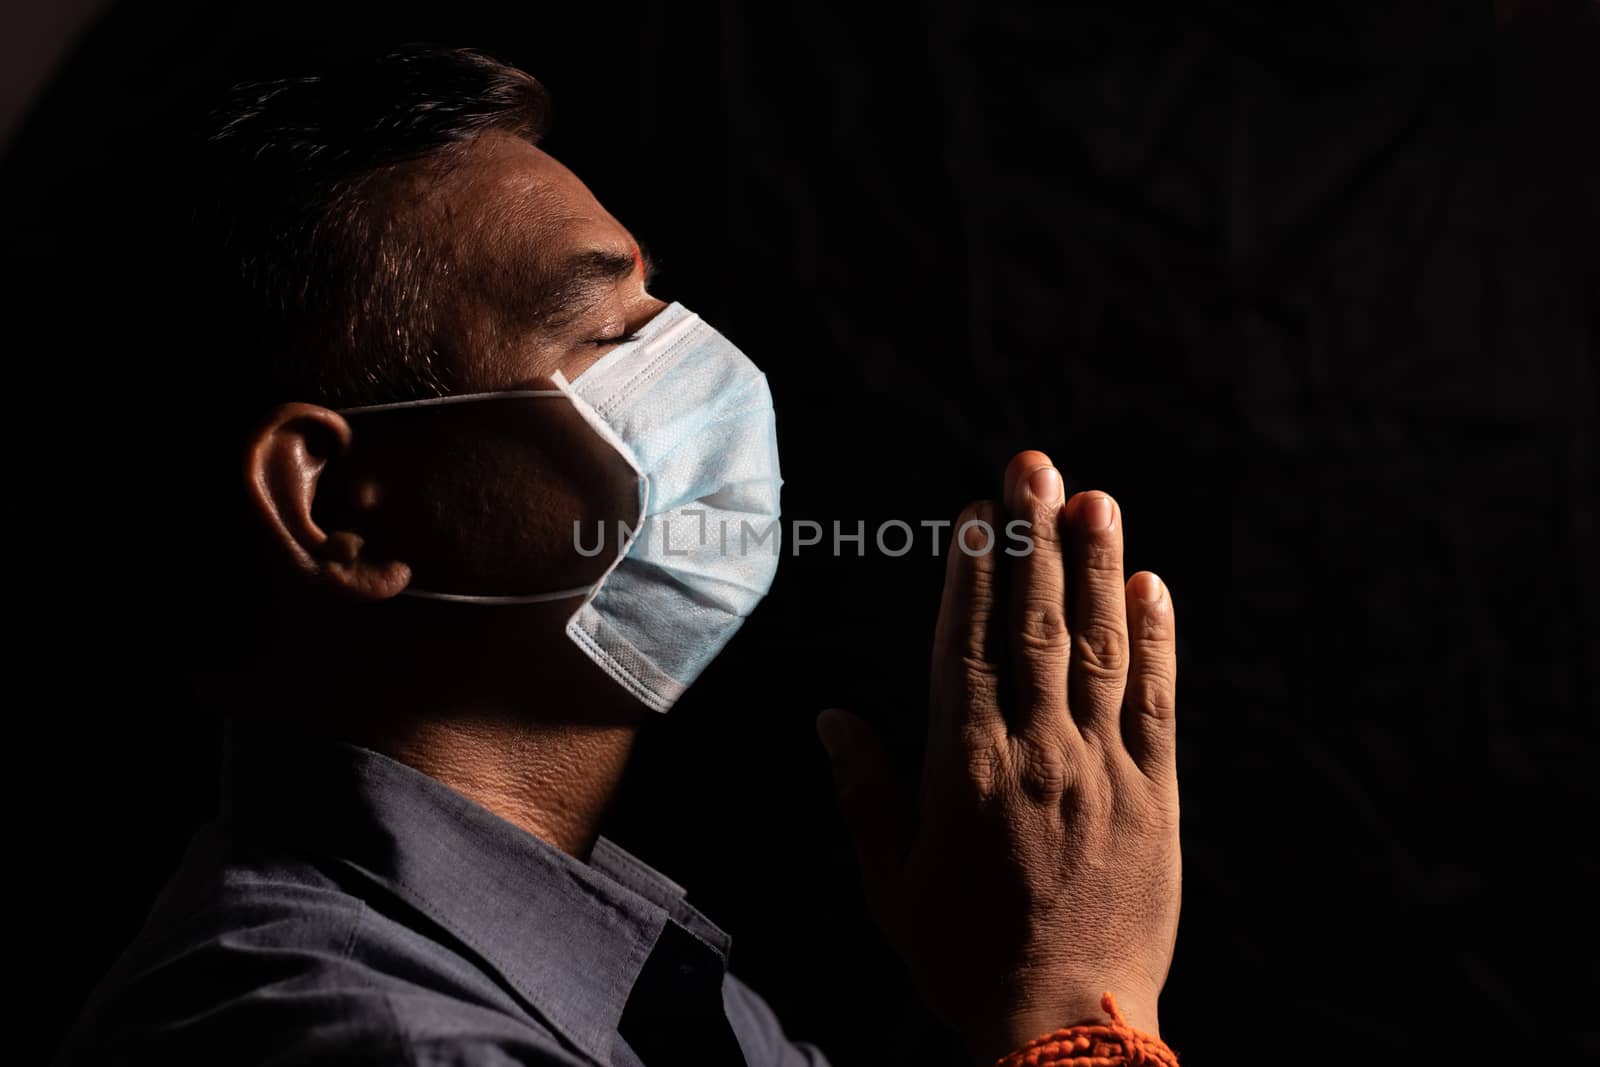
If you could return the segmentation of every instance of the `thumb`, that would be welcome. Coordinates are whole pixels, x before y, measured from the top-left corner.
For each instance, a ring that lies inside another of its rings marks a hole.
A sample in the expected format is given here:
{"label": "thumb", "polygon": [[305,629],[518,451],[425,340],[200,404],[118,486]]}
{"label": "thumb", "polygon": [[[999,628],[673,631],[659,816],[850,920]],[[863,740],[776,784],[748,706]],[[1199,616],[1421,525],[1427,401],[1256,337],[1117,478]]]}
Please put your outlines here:
{"label": "thumb", "polygon": [[884,750],[869,726],[859,717],[843,709],[830,708],[820,713],[816,724],[819,737],[830,758],[839,805],[855,846],[863,884],[869,906],[879,914],[880,923],[886,921],[900,875],[900,848],[904,835],[900,817],[902,800]]}

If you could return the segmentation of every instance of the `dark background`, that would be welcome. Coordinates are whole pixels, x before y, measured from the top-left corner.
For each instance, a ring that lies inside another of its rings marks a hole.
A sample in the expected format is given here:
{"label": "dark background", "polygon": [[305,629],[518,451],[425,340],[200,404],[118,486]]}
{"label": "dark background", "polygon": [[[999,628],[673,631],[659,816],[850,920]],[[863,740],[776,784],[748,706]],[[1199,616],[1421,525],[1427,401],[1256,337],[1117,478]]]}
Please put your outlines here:
{"label": "dark background", "polygon": [[[163,143],[172,107],[202,86],[384,39],[472,44],[526,67],[550,87],[557,112],[546,147],[573,167],[662,261],[658,293],[698,309],[764,366],[777,396],[789,517],[841,522],[951,518],[968,498],[992,494],[1013,450],[1047,449],[1078,487],[1112,491],[1126,514],[1132,568],[1156,568],[1174,589],[1180,617],[1185,909],[1162,1029],[1187,1062],[1498,1062],[1513,1048],[1600,1054],[1594,993],[1597,307],[1600,20],[1592,3],[1365,5],[1124,4],[1085,8],[959,0],[900,5],[492,5],[118,4],[80,40],[12,139],[4,163],[13,604],[17,626],[8,737],[19,853],[10,880],[36,1003],[20,1024],[51,1048],[212,805],[218,730],[176,677],[161,621],[173,608],[148,544],[206,536],[163,526],[163,498],[182,491],[184,456],[154,446],[143,428],[205,401],[206,384],[162,378],[163,338],[123,312],[135,292],[182,317],[148,191],[174,179]],[[865,713],[914,759],[941,568],[920,544],[907,558],[786,558],[769,602],[684,702],[646,735],[611,833],[680,882],[735,938],[734,968],[768,997],[795,1037],[818,1041],[839,1062],[958,1062],[864,916],[811,720],[833,702]]]}

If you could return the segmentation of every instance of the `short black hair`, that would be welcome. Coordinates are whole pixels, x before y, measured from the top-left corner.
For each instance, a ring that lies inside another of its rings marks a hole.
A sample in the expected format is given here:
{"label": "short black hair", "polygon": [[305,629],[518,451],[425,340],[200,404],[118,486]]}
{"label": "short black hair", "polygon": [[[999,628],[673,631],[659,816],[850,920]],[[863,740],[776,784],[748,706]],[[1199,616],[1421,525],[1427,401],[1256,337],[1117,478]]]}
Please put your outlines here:
{"label": "short black hair", "polygon": [[193,262],[206,277],[210,358],[226,357],[233,363],[225,380],[237,386],[236,402],[259,410],[289,399],[337,406],[439,395],[456,387],[440,348],[450,343],[445,317],[454,298],[447,287],[455,279],[428,240],[407,222],[403,194],[394,193],[394,178],[413,164],[448,166],[456,149],[487,131],[504,131],[536,143],[545,130],[549,109],[545,89],[529,74],[476,50],[416,44],[339,62],[307,74],[234,85],[209,113],[195,140]]}
{"label": "short black hair", "polygon": [[132,277],[127,285],[142,296],[135,312],[161,342],[158,374],[134,377],[159,402],[185,401],[180,418],[139,424],[127,433],[181,435],[162,444],[183,458],[177,499],[164,500],[160,526],[131,528],[186,610],[177,613],[178,649],[199,664],[224,661],[241,627],[258,625],[255,601],[277,583],[250,517],[239,467],[250,432],[274,406],[296,400],[335,408],[458,392],[448,346],[468,343],[456,335],[451,315],[479,278],[451,268],[447,235],[428,229],[430,213],[413,210],[411,176],[449,171],[476,137],[497,130],[537,143],[550,111],[545,90],[527,73],[473,49],[410,45],[296,68],[294,75],[234,84],[197,95],[173,124],[178,164],[150,171],[156,194],[187,218],[178,242],[163,200],[152,204],[141,237],[151,263],[172,265],[170,276]]}

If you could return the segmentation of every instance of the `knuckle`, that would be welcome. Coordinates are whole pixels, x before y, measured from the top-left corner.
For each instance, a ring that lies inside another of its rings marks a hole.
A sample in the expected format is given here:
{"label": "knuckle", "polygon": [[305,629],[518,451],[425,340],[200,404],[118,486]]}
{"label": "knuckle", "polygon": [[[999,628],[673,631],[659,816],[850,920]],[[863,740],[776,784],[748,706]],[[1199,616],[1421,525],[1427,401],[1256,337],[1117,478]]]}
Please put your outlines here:
{"label": "knuckle", "polygon": [[1093,674],[1102,674],[1109,678],[1119,677],[1126,669],[1128,658],[1127,640],[1120,628],[1107,619],[1092,619],[1073,636],[1074,652],[1074,668],[1080,665]]}
{"label": "knuckle", "polygon": [[1163,667],[1150,666],[1140,672],[1133,695],[1137,706],[1140,711],[1158,718],[1170,718],[1175,712],[1175,680],[1171,671]]}
{"label": "knuckle", "polygon": [[986,615],[988,610],[986,606],[993,603],[996,592],[996,578],[991,569],[981,566],[975,565],[970,568],[970,592],[974,605],[985,605],[979,609]]}
{"label": "knuckle", "polygon": [[1073,769],[1065,754],[1057,745],[1030,743],[1018,764],[1017,772],[1018,784],[1025,795],[1032,801],[1047,801],[1060,797],[1073,787]]}
{"label": "knuckle", "polygon": [[1083,545],[1083,563],[1086,569],[1092,573],[1114,575],[1119,592],[1122,584],[1122,554],[1120,544],[1113,531],[1098,531],[1087,535]]}
{"label": "knuckle", "polygon": [[1172,641],[1173,633],[1169,614],[1158,606],[1156,609],[1144,611],[1138,625],[1138,639],[1142,642],[1153,644],[1163,644]]}
{"label": "knuckle", "polygon": [[957,520],[958,525],[970,521],[985,521],[992,516],[992,502],[986,499],[978,499],[969,502],[962,510]]}
{"label": "knuckle", "polygon": [[1061,540],[1061,532],[1059,523],[1060,503],[1036,503],[1032,506],[1029,521],[1029,533],[1038,546],[1053,547],[1059,545]]}
{"label": "knuckle", "polygon": [[951,568],[964,567],[980,572],[997,536],[1002,533],[997,527],[996,510],[992,501],[976,500],[967,504],[955,519],[947,553]]}
{"label": "knuckle", "polygon": [[975,559],[985,559],[994,548],[997,538],[994,524],[982,518],[974,518],[960,523],[957,528],[957,548],[964,554]]}
{"label": "knuckle", "polygon": [[1069,633],[1064,608],[1050,599],[1030,599],[1019,608],[1013,629],[1019,649],[1024,655],[1054,657],[1066,651],[1069,643]]}

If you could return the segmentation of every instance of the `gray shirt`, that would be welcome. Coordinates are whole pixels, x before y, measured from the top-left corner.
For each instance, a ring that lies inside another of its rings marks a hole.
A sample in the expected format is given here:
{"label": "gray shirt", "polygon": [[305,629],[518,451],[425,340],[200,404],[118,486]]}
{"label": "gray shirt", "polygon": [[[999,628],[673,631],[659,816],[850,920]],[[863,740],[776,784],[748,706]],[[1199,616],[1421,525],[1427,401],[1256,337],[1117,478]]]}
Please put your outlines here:
{"label": "gray shirt", "polygon": [[789,1042],[765,1001],[727,972],[730,938],[688,903],[683,889],[602,837],[587,863],[564,853],[409,766],[357,745],[277,737],[229,724],[220,816],[198,833],[140,933],[91,998],[57,1060],[62,1064],[142,1063],[488,1065],[537,1064],[742,1064],[793,1067],[825,1064],[815,1047]]}

